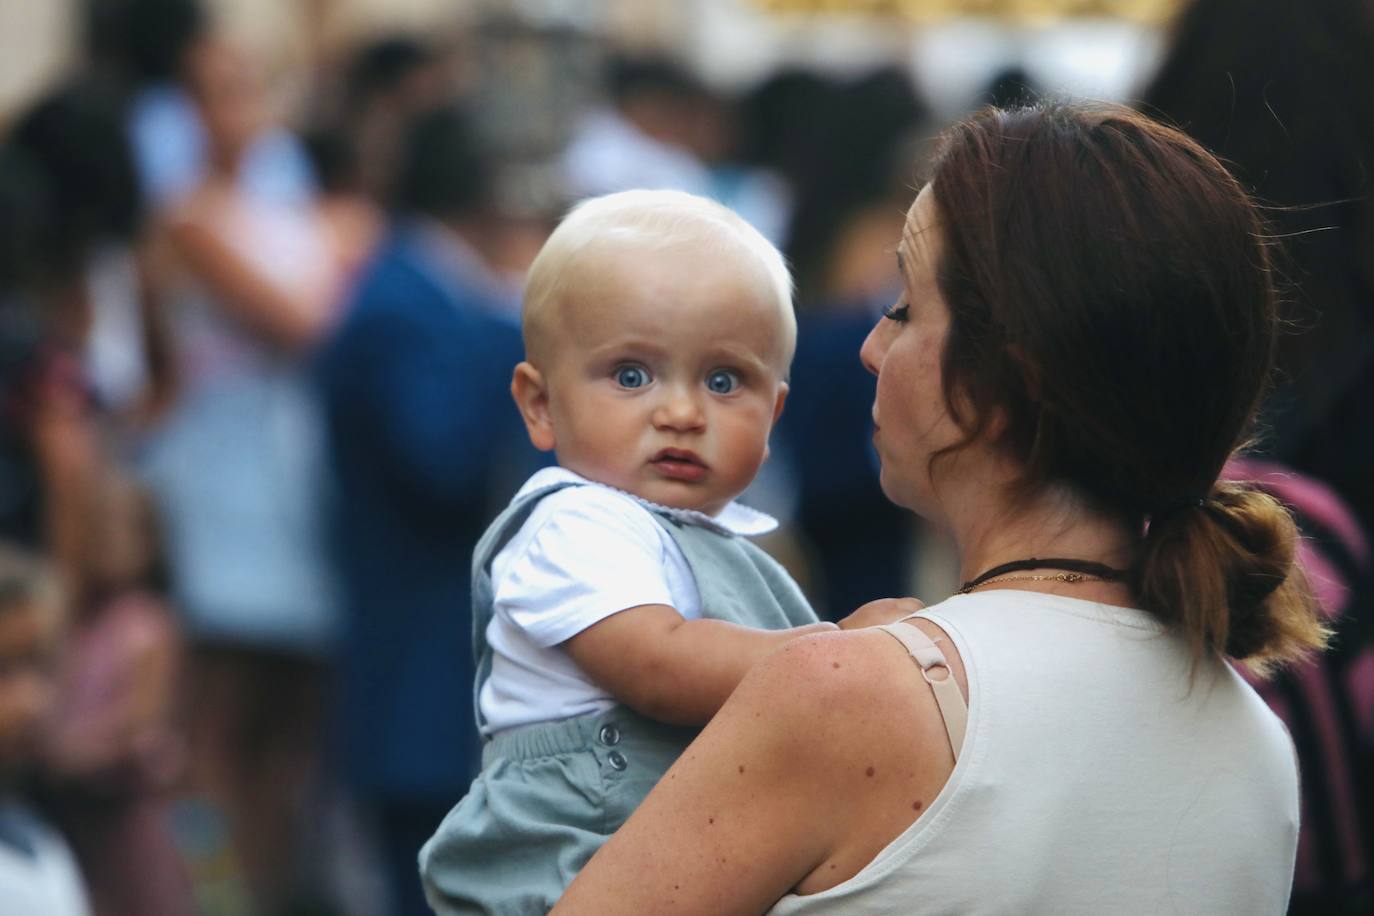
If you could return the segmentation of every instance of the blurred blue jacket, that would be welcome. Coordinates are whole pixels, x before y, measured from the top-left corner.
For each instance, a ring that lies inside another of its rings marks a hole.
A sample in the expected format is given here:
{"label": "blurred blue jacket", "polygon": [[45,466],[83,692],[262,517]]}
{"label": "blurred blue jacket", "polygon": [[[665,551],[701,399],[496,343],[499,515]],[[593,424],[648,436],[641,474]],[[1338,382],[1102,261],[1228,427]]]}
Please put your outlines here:
{"label": "blurred blue jacket", "polygon": [[914,518],[888,501],[881,489],[877,457],[872,444],[872,410],[877,380],[860,363],[859,352],[879,313],[877,304],[839,304],[803,310],[790,380],[791,393],[775,435],[775,448],[795,474],[799,500],[796,518],[817,562],[810,598],[822,618],[838,620],[869,600],[906,594],[909,588]]}
{"label": "blurred blue jacket", "polygon": [[332,527],[346,613],[338,707],[344,772],[353,788],[370,797],[404,801],[458,800],[479,766],[479,745],[470,702],[472,688],[470,566],[472,550],[489,520],[513,493],[524,471],[536,464],[508,392],[513,367],[523,356],[515,315],[469,249],[438,226],[418,223],[398,227],[365,273],[339,329],[317,358],[317,379],[322,390],[335,482]]}

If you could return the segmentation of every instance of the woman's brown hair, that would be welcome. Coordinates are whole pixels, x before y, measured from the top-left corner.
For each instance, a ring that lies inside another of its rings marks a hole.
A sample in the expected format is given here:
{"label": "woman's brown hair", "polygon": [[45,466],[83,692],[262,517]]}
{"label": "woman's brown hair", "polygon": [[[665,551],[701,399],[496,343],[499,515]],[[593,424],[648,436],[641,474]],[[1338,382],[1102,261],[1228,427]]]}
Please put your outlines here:
{"label": "woman's brown hair", "polygon": [[1279,319],[1265,227],[1245,191],[1217,160],[1189,137],[1126,108],[1050,104],[1017,110],[986,109],[952,128],[943,138],[933,162],[933,191],[945,246],[938,281],[952,314],[941,368],[950,411],[971,439],[989,433],[994,415],[1001,418],[998,442],[1022,463],[1026,491],[1060,483],[1142,532],[1130,574],[1137,601],[1184,632],[1198,658],[1215,650],[1262,669],[1322,646],[1325,636],[1295,557],[1297,531],[1288,512],[1269,496],[1240,484],[1217,482],[1223,466],[1245,440],[1272,370]]}

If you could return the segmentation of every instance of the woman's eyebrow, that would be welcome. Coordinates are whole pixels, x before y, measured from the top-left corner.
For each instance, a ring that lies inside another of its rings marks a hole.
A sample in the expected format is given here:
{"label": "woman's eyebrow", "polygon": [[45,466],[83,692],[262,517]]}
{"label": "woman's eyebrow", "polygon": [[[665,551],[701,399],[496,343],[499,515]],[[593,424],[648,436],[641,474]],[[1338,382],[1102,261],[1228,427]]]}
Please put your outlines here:
{"label": "woman's eyebrow", "polygon": [[900,248],[897,248],[895,252],[898,267],[900,275],[905,278],[906,274],[904,257]]}

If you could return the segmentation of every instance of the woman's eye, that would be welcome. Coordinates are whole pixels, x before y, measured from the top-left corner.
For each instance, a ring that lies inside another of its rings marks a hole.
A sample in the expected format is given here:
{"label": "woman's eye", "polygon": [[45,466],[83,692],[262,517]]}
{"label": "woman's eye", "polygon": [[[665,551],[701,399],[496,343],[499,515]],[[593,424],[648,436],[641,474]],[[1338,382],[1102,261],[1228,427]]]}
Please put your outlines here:
{"label": "woman's eye", "polygon": [[634,389],[647,385],[651,380],[649,373],[644,367],[635,365],[627,365],[616,368],[614,375],[615,381],[621,388]]}
{"label": "woman's eye", "polygon": [[883,309],[882,313],[883,317],[894,322],[903,323],[908,320],[909,312],[909,305],[905,303],[889,306]]}
{"label": "woman's eye", "polygon": [[740,385],[738,374],[730,370],[715,370],[707,377],[706,386],[712,393],[721,394],[727,394],[735,390]]}

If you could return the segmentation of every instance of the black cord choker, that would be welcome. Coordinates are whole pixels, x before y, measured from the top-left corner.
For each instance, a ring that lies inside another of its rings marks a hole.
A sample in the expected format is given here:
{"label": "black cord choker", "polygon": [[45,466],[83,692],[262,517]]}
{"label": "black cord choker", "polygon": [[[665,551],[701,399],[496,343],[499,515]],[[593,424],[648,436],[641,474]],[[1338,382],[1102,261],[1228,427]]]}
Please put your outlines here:
{"label": "black cord choker", "polygon": [[[1027,558],[998,565],[963,583],[955,594],[968,594],[974,589],[992,579],[1009,573],[1028,570],[1047,569],[1064,571],[1069,573],[1085,575],[1108,581],[1119,581],[1124,579],[1126,575],[1124,571],[1094,561],[1060,558]],[[1067,577],[1064,581],[1078,581]]]}

